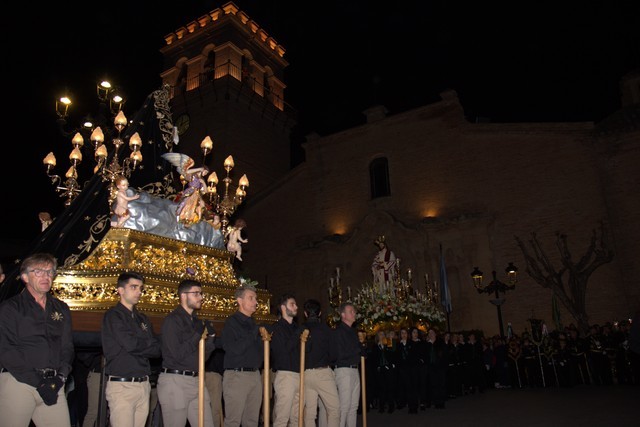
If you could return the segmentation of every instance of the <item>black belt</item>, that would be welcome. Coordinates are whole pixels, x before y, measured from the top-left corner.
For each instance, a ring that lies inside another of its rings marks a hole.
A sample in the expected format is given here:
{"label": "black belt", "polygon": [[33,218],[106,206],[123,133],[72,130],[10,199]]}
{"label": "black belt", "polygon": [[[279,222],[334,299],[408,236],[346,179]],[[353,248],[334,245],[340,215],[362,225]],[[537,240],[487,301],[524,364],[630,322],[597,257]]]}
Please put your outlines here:
{"label": "black belt", "polygon": [[312,368],[307,368],[307,370],[318,370],[327,369],[330,367],[328,366],[322,366],[318,367]]}
{"label": "black belt", "polygon": [[226,368],[225,370],[229,371],[244,372],[251,372],[259,370],[256,368],[240,367],[242,368]]}
{"label": "black belt", "polygon": [[357,363],[356,365],[336,365],[335,368],[350,368],[357,369],[358,367]]}
{"label": "black belt", "polygon": [[191,371],[187,370],[177,370],[165,368],[163,368],[162,371],[164,373],[181,375],[194,377],[198,376],[198,372]]}
{"label": "black belt", "polygon": [[124,382],[144,382],[148,381],[149,377],[148,376],[138,377],[127,377],[109,376],[107,381]]}
{"label": "black belt", "polygon": [[58,371],[52,368],[45,368],[43,369],[36,369],[36,372],[42,376],[42,378],[52,378],[56,377]]}

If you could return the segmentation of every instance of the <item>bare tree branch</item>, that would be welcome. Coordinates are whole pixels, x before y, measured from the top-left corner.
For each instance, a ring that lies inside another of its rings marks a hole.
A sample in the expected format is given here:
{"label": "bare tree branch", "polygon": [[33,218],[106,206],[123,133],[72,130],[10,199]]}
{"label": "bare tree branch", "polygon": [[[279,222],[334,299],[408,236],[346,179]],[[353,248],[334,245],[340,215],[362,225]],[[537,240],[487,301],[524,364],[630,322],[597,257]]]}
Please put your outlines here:
{"label": "bare tree branch", "polygon": [[[556,246],[559,252],[561,268],[555,268],[539,242],[536,233],[532,231],[528,246],[517,236],[515,236],[516,241],[522,252],[527,265],[526,272],[541,286],[552,290],[557,299],[562,303],[576,321],[581,331],[585,334],[589,328],[588,315],[586,311],[586,291],[589,278],[594,271],[601,266],[612,261],[614,255],[613,251],[607,246],[606,229],[604,222],[600,221],[600,234],[593,230],[589,245],[584,254],[577,263],[573,262],[566,235],[556,231]],[[568,273],[565,283],[564,273]]]}

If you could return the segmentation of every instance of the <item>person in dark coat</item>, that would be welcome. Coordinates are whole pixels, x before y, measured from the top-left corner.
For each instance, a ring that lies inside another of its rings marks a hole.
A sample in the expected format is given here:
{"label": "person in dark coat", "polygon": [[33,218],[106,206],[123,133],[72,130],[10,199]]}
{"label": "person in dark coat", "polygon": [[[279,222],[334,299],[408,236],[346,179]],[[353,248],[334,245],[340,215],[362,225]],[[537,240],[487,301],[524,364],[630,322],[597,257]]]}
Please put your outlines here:
{"label": "person in dark coat", "polygon": [[378,411],[382,414],[386,409],[389,413],[393,413],[395,409],[396,379],[395,373],[396,365],[395,354],[386,337],[385,331],[381,330],[377,332],[375,345],[371,350],[370,360],[369,364],[374,370],[374,397],[377,401]]}
{"label": "person in dark coat", "polygon": [[429,402],[433,403],[436,409],[444,409],[447,396],[446,385],[446,373],[448,366],[448,349],[443,340],[434,329],[429,329],[426,342],[426,355],[428,370],[428,396]]}

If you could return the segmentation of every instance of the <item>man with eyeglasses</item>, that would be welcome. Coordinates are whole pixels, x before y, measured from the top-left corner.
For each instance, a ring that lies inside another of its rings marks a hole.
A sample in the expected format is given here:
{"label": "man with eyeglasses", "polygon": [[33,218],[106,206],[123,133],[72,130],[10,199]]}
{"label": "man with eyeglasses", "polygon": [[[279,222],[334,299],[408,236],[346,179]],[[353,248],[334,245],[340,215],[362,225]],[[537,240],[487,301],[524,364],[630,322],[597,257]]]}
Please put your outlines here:
{"label": "man with eyeglasses", "polygon": [[27,426],[32,419],[36,426],[70,426],[70,417],[64,387],[67,377],[71,372],[74,355],[70,309],[67,304],[53,296],[50,292],[58,263],[55,257],[47,253],[37,253],[25,258],[20,267],[20,277],[25,284],[25,290],[0,305],[0,385],[0,424],[10,426]]}
{"label": "man with eyeglasses", "polygon": [[[200,282],[190,279],[185,279],[179,283],[177,292],[180,303],[163,321],[162,330],[162,349],[163,367],[159,375],[157,388],[158,398],[161,408],[164,427],[184,427],[188,419],[190,426],[197,426],[199,418],[198,407],[199,385],[199,375],[205,375],[204,371],[199,373],[199,343],[206,330],[205,347],[205,360],[211,355],[215,348],[215,329],[209,320],[203,321],[196,316],[196,311],[202,308],[203,294]],[[204,388],[204,425],[213,426],[210,398],[207,388]]]}
{"label": "man with eyeglasses", "polygon": [[105,362],[104,366],[106,385],[105,395],[108,403],[111,426],[144,427],[149,413],[151,386],[149,379],[151,372],[150,358],[158,358],[162,355],[159,341],[153,332],[152,325],[146,315],[137,310],[137,305],[142,295],[144,282],[143,276],[135,272],[126,272],[119,275],[117,282],[117,291],[120,297],[119,303],[104,314],[102,328],[102,345]]}

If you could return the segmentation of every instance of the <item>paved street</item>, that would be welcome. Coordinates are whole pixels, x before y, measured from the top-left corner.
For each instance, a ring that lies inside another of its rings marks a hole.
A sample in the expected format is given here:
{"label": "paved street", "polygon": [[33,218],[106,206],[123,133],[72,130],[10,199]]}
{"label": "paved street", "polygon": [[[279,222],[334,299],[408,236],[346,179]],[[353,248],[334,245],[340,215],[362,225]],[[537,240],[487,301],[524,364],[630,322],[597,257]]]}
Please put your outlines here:
{"label": "paved street", "polygon": [[[433,427],[438,426],[457,427],[461,426],[522,427],[571,427],[576,426],[601,427],[640,427],[640,386],[615,386],[579,386],[569,389],[550,388],[542,389],[514,389],[500,390],[490,389],[481,394],[470,395],[448,401],[444,410],[428,409],[417,414],[408,414],[406,408],[401,411],[396,410],[393,414],[378,413],[376,409],[367,412],[367,427],[400,426],[406,427],[419,426]],[[358,426],[363,426],[361,414],[358,419]]]}

